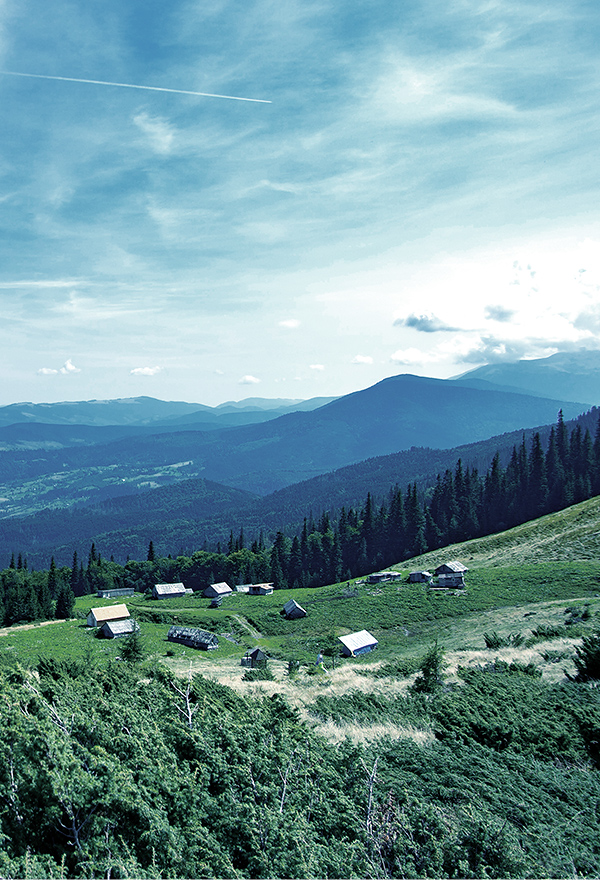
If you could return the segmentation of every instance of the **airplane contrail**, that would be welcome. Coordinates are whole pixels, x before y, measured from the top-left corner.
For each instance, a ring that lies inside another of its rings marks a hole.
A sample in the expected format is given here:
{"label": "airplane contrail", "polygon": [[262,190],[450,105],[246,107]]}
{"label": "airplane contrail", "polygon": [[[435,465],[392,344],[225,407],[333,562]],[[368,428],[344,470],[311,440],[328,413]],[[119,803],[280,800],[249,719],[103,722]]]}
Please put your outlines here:
{"label": "airplane contrail", "polygon": [[272,104],[270,100],[252,98],[228,95],[207,93],[195,91],[131,84],[76,78],[9,71],[0,71],[0,75],[34,78],[49,80],[91,84],[163,92],[196,96],[250,102]]}

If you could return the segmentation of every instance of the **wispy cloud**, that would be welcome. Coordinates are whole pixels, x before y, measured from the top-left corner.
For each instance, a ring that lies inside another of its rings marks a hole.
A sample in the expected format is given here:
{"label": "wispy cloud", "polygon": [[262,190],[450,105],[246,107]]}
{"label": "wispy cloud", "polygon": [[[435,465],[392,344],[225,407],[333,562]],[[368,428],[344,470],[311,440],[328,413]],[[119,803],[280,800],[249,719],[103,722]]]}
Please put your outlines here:
{"label": "wispy cloud", "polygon": [[485,317],[490,320],[503,323],[507,323],[515,316],[516,312],[515,310],[499,305],[490,305],[485,308]]}
{"label": "wispy cloud", "polygon": [[243,377],[239,379],[238,384],[243,385],[254,385],[260,383],[260,379],[249,374],[248,374],[243,376]]}
{"label": "wispy cloud", "polygon": [[172,126],[167,120],[157,117],[152,117],[145,111],[134,116],[133,120],[136,125],[147,137],[150,144],[154,151],[162,155],[168,155],[171,151],[173,145],[175,134]]}
{"label": "wispy cloud", "polygon": [[364,365],[369,365],[373,364],[373,358],[370,356],[358,355],[358,354],[353,357],[352,362],[353,364]]}

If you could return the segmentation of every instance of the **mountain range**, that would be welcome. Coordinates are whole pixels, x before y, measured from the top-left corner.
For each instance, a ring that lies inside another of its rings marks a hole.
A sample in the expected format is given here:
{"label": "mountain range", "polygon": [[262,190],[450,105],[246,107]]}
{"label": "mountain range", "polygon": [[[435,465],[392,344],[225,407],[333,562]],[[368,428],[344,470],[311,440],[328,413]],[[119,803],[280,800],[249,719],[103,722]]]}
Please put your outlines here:
{"label": "mountain range", "polygon": [[[7,552],[21,549],[46,555],[60,547],[62,556],[68,555],[69,542],[84,543],[110,533],[120,552],[135,554],[148,535],[178,553],[179,547],[215,540],[246,523],[269,530],[297,522],[304,504],[304,515],[331,506],[336,498],[340,504],[353,503],[367,491],[383,491],[394,483],[427,482],[461,456],[473,466],[486,467],[497,448],[507,455],[524,431],[553,424],[560,409],[566,418],[578,417],[593,401],[593,376],[600,388],[600,352],[581,352],[506,366],[506,372],[484,367],[450,381],[406,375],[390,377],[369,388],[335,399],[267,401],[256,399],[214,407],[144,398],[53,404],[17,404],[0,409],[0,443],[0,539]],[[269,421],[222,427],[218,420],[236,413],[243,419],[267,414]],[[562,388],[571,390],[565,398],[549,397],[558,370],[563,377]],[[505,389],[518,387],[537,375],[537,394]],[[594,432],[596,412],[587,421]],[[212,421],[210,430],[205,427],[207,410]],[[18,415],[26,421],[8,423]]]}

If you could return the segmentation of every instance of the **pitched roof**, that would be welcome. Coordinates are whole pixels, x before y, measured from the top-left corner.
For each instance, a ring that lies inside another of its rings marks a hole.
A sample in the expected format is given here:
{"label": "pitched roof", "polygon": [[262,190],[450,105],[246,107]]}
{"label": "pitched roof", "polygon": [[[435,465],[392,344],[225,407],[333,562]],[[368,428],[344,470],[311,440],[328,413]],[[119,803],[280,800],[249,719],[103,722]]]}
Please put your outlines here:
{"label": "pitched roof", "polygon": [[222,594],[231,593],[232,591],[231,587],[225,582],[218,582],[220,583],[211,584],[210,587],[214,592],[218,594]]}
{"label": "pitched roof", "polygon": [[132,633],[139,628],[139,626],[134,619],[129,618],[129,619],[106,621],[100,629],[104,632],[108,632],[114,636]]}
{"label": "pitched roof", "polygon": [[178,583],[162,584],[157,584],[154,586],[154,590],[157,594],[165,596],[172,595],[180,595],[185,593],[185,588],[183,583],[179,582]]}
{"label": "pitched roof", "polygon": [[303,607],[297,603],[295,599],[291,599],[283,605],[283,610],[285,614],[289,614],[296,610],[298,610],[305,615],[307,613]]}
{"label": "pitched roof", "polygon": [[167,636],[168,640],[182,640],[191,641],[197,644],[211,644],[218,645],[218,637],[213,633],[196,628],[173,625],[169,630]]}
{"label": "pitched roof", "polygon": [[127,618],[130,616],[129,612],[125,604],[118,604],[118,605],[96,608],[92,608],[90,612],[98,623],[113,620],[117,620]]}
{"label": "pitched roof", "polygon": [[353,652],[370,645],[377,645],[379,641],[367,631],[363,630],[358,632],[349,634],[338,638],[349,651]]}
{"label": "pitched roof", "polygon": [[459,573],[468,571],[468,569],[465,565],[458,561],[451,561],[442,564],[435,569],[436,573],[443,572],[441,571],[446,570],[452,573]]}

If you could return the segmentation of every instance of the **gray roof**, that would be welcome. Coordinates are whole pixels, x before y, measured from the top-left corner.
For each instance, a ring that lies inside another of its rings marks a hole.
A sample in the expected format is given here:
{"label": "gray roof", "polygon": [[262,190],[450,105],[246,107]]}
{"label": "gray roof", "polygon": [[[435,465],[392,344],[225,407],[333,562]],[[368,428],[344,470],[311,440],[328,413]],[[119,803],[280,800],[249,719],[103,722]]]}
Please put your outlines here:
{"label": "gray roof", "polygon": [[358,632],[349,634],[338,638],[349,651],[353,652],[370,645],[378,645],[378,641],[366,629]]}
{"label": "gray roof", "polygon": [[130,634],[139,629],[139,626],[135,620],[131,619],[124,620],[106,621],[101,628],[101,633],[115,637]]}
{"label": "gray roof", "polygon": [[167,636],[169,640],[191,641],[197,644],[211,644],[218,645],[218,637],[213,633],[196,628],[173,625],[169,630]]}
{"label": "gray roof", "polygon": [[445,569],[450,573],[460,573],[468,571],[468,569],[465,565],[458,561],[451,561],[442,564],[436,568],[436,574],[440,572]]}
{"label": "gray roof", "polygon": [[157,584],[154,586],[154,590],[158,595],[165,596],[174,595],[178,596],[186,593],[186,591],[183,583],[179,582],[180,583],[161,584]]}

